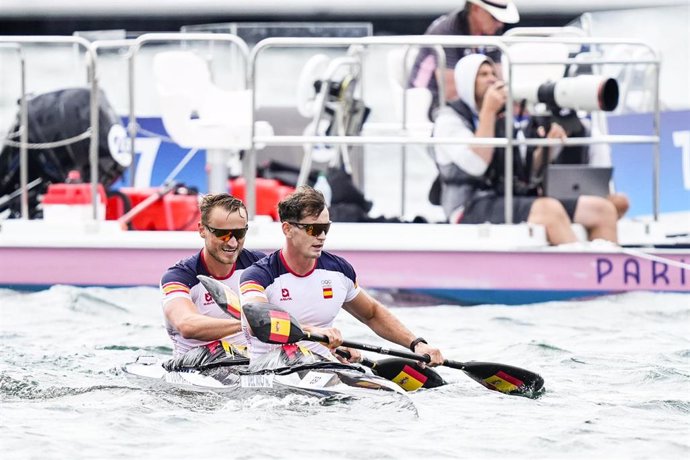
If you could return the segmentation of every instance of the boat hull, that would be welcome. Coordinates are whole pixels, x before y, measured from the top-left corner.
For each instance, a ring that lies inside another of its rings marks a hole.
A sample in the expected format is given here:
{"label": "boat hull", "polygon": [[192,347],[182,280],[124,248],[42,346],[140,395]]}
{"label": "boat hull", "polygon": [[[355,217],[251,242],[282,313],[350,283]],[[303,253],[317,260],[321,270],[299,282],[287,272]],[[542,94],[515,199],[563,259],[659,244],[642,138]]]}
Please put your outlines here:
{"label": "boat hull", "polygon": [[314,367],[304,366],[277,373],[265,372],[248,372],[246,365],[236,365],[217,367],[201,371],[190,369],[175,371],[168,371],[163,368],[161,361],[149,356],[141,356],[135,362],[124,365],[121,370],[129,380],[137,385],[147,389],[168,391],[175,390],[199,393],[214,393],[237,399],[247,398],[258,395],[280,397],[292,395],[300,395],[329,401],[359,399],[385,403],[395,402],[404,406],[413,405],[404,391],[394,383],[357,368],[348,368],[344,365],[329,363],[318,363]]}
{"label": "boat hull", "polygon": [[[360,285],[386,292],[422,294],[444,302],[463,304],[517,304],[588,297],[633,291],[690,292],[690,271],[664,262],[621,253],[569,253],[550,251],[371,251],[333,250],[348,259],[356,268]],[[178,260],[189,255],[195,249],[183,248],[124,248],[115,246],[96,248],[0,248],[0,259],[12,262],[0,264],[0,286],[15,289],[39,290],[56,284],[83,286],[125,287],[130,286],[158,286],[161,274]],[[649,254],[656,257],[687,264],[690,260],[688,253],[661,250]]]}
{"label": "boat hull", "polygon": [[[518,304],[579,298],[634,291],[690,292],[690,247],[631,249],[608,244],[576,247],[550,247],[529,238],[527,227],[515,226],[507,229],[526,234],[523,239],[512,240],[511,234],[500,234],[506,227],[460,226],[421,224],[350,224],[338,223],[329,234],[326,249],[347,259],[356,269],[359,284],[369,289],[386,292],[424,295],[446,303],[469,304]],[[158,286],[161,274],[177,261],[201,249],[203,242],[197,232],[141,231],[115,231],[104,225],[94,230],[84,226],[62,227],[38,221],[4,222],[0,238],[0,286],[16,289],[41,289],[55,284],[116,287],[137,286]],[[252,222],[246,246],[269,253],[282,246],[279,222]]]}

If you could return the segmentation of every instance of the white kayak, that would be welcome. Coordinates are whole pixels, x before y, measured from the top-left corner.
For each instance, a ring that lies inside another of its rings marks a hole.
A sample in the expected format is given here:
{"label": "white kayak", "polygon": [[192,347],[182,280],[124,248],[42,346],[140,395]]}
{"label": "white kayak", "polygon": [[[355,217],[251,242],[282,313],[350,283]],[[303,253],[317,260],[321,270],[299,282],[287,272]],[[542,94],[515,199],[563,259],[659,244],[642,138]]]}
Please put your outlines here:
{"label": "white kayak", "polygon": [[144,388],[160,390],[174,389],[193,392],[208,392],[217,393],[236,398],[244,398],[259,394],[282,397],[295,394],[315,397],[329,401],[367,398],[371,400],[412,404],[405,391],[396,384],[374,374],[368,369],[358,366],[325,361],[254,371],[250,371],[246,362],[218,364],[199,370],[192,368],[167,371],[162,360],[152,356],[140,356],[135,362],[124,365],[122,369],[127,378],[132,382]]}

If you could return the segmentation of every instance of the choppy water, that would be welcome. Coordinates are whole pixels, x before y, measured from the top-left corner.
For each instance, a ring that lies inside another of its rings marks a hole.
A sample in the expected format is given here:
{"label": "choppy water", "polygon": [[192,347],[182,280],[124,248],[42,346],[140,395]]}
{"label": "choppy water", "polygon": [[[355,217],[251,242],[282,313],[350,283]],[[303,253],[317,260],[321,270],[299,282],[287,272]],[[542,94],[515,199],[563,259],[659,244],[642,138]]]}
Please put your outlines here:
{"label": "choppy water", "polygon": [[[168,355],[171,350],[163,327],[156,288],[108,289],[57,286],[35,294],[0,290],[0,444],[3,458],[241,458],[503,458],[688,458],[690,450],[690,295],[638,293],[578,302],[557,302],[530,306],[432,307],[397,308],[393,311],[415,331],[439,345],[450,359],[504,362],[542,373],[548,390],[537,401],[487,391],[456,369],[439,370],[451,385],[410,395],[418,413],[397,407],[375,407],[359,402],[323,406],[305,397],[281,399],[258,397],[244,402],[216,396],[141,390],[126,379],[118,369],[141,354]],[[338,320],[346,338],[373,343],[382,343],[355,320],[344,316]]]}

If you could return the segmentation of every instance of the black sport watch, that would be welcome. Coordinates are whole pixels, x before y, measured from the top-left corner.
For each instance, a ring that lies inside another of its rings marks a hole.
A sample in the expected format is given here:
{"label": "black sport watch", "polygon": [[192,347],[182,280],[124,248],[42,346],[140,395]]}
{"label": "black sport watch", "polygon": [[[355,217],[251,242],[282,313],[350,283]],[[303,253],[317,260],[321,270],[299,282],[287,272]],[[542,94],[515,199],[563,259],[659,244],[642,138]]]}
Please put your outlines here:
{"label": "black sport watch", "polygon": [[412,341],[409,348],[410,348],[411,351],[414,352],[416,347],[419,343],[423,343],[428,344],[428,343],[425,339],[421,337],[418,337]]}

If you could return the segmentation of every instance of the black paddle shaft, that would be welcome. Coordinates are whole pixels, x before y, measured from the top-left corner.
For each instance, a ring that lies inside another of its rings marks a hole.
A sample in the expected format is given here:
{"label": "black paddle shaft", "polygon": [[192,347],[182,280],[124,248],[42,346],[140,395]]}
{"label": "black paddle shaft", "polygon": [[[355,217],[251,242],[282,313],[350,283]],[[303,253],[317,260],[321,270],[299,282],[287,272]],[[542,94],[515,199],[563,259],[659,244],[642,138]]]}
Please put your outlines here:
{"label": "black paddle shaft", "polygon": [[[528,370],[504,364],[481,362],[470,362],[466,363],[445,359],[442,366],[444,366],[460,370],[476,381],[490,389],[509,394],[513,394],[530,397],[536,397],[544,384],[543,378],[539,375]],[[388,355],[429,363],[431,360],[429,356],[403,351],[392,350],[381,347],[355,342],[343,341],[342,346]],[[304,332],[303,339],[325,343],[329,343],[328,338],[323,335]],[[495,379],[496,375],[514,385],[506,387],[497,386]]]}
{"label": "black paddle shaft", "polygon": [[[380,354],[394,356],[428,363],[432,360],[429,355],[422,355],[410,352],[394,350],[366,344],[344,340],[342,346],[378,353]],[[318,334],[314,334],[305,332],[308,340],[325,343],[329,343],[328,337]],[[443,365],[460,370],[466,370],[466,364],[464,363],[450,360],[444,360]]]}
{"label": "black paddle shaft", "polygon": [[[362,357],[360,362],[358,363],[370,368],[374,368],[376,366],[376,362],[369,359],[365,357]],[[335,350],[336,354],[347,360],[351,358],[351,354],[349,351],[342,349],[339,348]],[[353,348],[355,347],[350,347]]]}
{"label": "black paddle shaft", "polygon": [[[462,371],[476,381],[490,389],[505,393],[531,397],[543,387],[544,381],[539,375],[524,369],[497,363],[468,362],[464,363],[445,359],[442,365]],[[243,313],[257,338],[263,342],[278,344],[294,343],[300,340],[306,340],[328,344],[329,340],[327,336],[303,331],[296,320],[287,312],[279,307],[263,303],[247,303],[242,308]],[[407,359],[420,362],[429,363],[432,359],[427,355],[421,355],[404,351],[397,351],[371,345],[348,341],[342,341],[343,346]]]}

